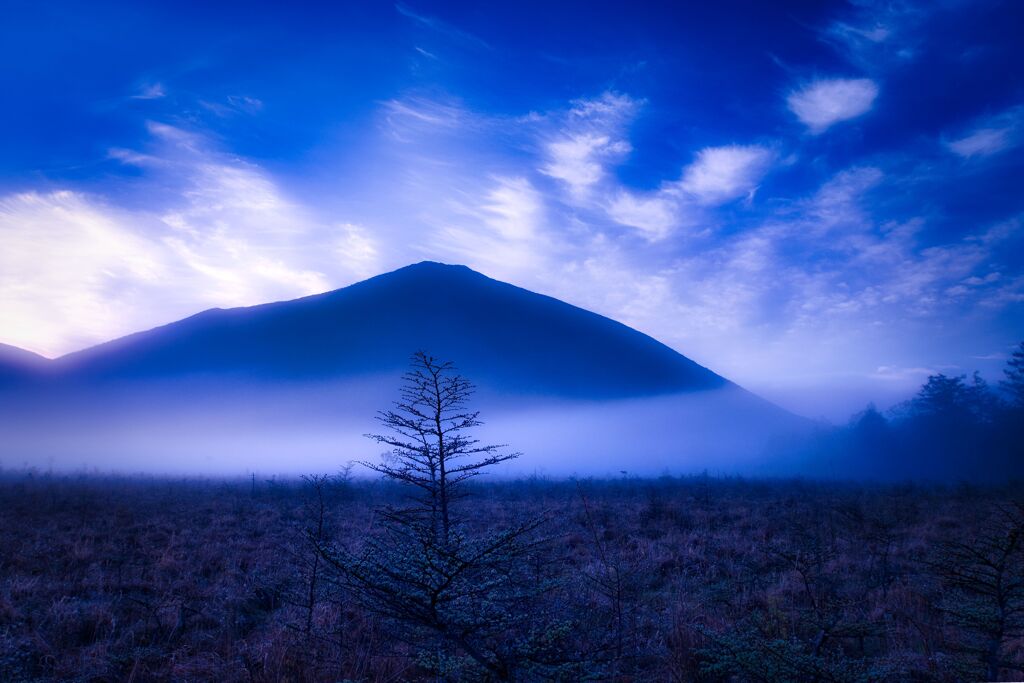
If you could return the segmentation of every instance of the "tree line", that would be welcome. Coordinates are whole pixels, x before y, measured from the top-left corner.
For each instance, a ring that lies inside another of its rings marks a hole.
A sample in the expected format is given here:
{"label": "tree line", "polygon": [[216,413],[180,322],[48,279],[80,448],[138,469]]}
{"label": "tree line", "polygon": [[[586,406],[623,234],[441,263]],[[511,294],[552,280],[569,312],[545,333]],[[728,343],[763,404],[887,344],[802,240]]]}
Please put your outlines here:
{"label": "tree line", "polygon": [[853,417],[848,426],[831,436],[825,444],[815,443],[813,457],[825,453],[829,457],[818,460],[833,466],[836,474],[890,480],[977,481],[998,482],[1024,477],[1024,345],[1023,341],[1013,352],[1006,365],[1003,378],[994,388],[978,374],[953,376],[942,373],[930,375],[914,397],[883,413],[872,404]]}

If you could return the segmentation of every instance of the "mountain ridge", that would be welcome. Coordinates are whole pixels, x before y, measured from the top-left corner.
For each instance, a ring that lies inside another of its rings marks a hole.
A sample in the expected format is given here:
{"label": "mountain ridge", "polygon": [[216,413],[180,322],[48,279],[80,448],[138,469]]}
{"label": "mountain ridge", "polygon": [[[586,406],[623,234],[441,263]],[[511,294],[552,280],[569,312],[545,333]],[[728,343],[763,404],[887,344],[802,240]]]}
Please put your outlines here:
{"label": "mountain ridge", "polygon": [[0,343],[0,382],[16,382],[29,381],[49,368],[52,364],[52,360],[34,352],[11,345]]}
{"label": "mountain ridge", "polygon": [[601,398],[651,395],[729,386],[729,381],[651,337],[614,320],[551,297],[487,277],[467,267],[423,261],[329,292],[248,307],[207,309],[183,319],[65,355],[53,360],[54,374],[72,380],[149,378],[175,376],[234,375],[251,379],[300,380],[390,372],[403,368],[412,352],[421,349],[456,363],[469,378],[513,390]]}

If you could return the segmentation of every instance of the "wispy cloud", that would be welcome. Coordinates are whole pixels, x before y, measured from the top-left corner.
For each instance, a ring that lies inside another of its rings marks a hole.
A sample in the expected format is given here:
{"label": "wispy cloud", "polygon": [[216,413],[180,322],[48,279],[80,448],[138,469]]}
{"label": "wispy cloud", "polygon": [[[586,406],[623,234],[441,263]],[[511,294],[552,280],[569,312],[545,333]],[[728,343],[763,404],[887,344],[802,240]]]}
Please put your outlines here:
{"label": "wispy cloud", "polygon": [[[4,319],[3,341],[51,356],[108,338],[111,332],[135,332],[134,325],[159,322],[146,314],[146,294],[155,290],[171,270],[159,245],[139,234],[138,218],[84,194],[68,191],[19,193],[0,198],[0,233],[5,248],[0,249],[0,319]],[[144,218],[144,222],[152,224],[153,218]]]}
{"label": "wispy cloud", "polygon": [[[610,170],[633,152],[628,129],[642,109],[643,102],[622,94],[605,92],[600,97],[575,100],[565,114],[550,113],[534,119],[542,132],[544,159],[537,172],[561,182],[568,193],[566,201],[574,209],[599,213],[616,224],[636,229],[643,238],[653,242],[665,239],[678,229],[702,221],[714,224],[706,210],[743,197],[752,198],[761,180],[771,168],[777,156],[774,149],[761,145],[729,145],[699,149],[691,163],[682,168],[679,179],[666,179],[654,190],[640,191],[624,186]],[[596,220],[592,214],[587,220]]]}
{"label": "wispy cloud", "polygon": [[851,46],[861,45],[865,42],[876,44],[886,41],[891,35],[891,29],[880,23],[867,26],[855,26],[845,22],[836,22],[829,27],[828,33]]}
{"label": "wispy cloud", "polygon": [[609,136],[590,133],[579,133],[571,137],[550,143],[548,147],[549,162],[540,169],[542,173],[567,183],[574,193],[583,194],[604,177],[606,163],[628,153],[631,148],[628,143],[622,140],[613,140]]}
{"label": "wispy cloud", "polygon": [[[429,170],[417,175],[416,204],[431,227],[421,249],[426,256],[454,260],[625,321],[668,341],[698,358],[714,358],[716,367],[750,381],[788,368],[805,376],[826,371],[839,346],[854,360],[863,357],[857,346],[884,332],[877,325],[896,319],[909,325],[962,305],[991,300],[1003,282],[993,280],[991,262],[1013,230],[989,228],[947,244],[929,243],[923,217],[892,223],[875,217],[873,192],[889,192],[884,168],[857,164],[832,176],[803,198],[765,197],[760,220],[715,231],[720,207],[752,195],[779,159],[778,145],[730,145],[697,149],[677,177],[645,190],[622,183],[612,171],[618,157],[592,156],[593,144],[573,158],[595,166],[575,174],[576,183],[551,175],[552,145],[585,134],[631,146],[628,123],[637,115],[635,101],[608,95],[572,103],[568,110],[523,117],[518,126],[524,137],[513,147],[528,150],[531,134],[540,141],[532,167],[514,175],[488,173],[478,157],[466,169],[454,158],[443,159],[444,178],[431,178]],[[459,118],[473,127],[501,125],[462,110],[431,125]],[[875,368],[864,353],[859,375],[867,382]],[[965,286],[967,300],[954,300],[948,289]],[[751,357],[751,344],[761,349]]]}
{"label": "wispy cloud", "polygon": [[732,145],[719,147],[708,147],[698,151],[695,160],[684,168],[679,181],[665,182],[657,191],[641,193],[622,188],[614,192],[613,199],[606,205],[607,215],[617,223],[638,229],[649,241],[657,241],[667,238],[679,227],[692,226],[702,221],[710,224],[714,222],[707,213],[708,208],[722,205],[743,197],[752,199],[760,182],[770,169],[777,155],[773,149],[757,145]]}
{"label": "wispy cloud", "polygon": [[639,229],[649,240],[660,240],[666,238],[681,221],[680,209],[678,203],[666,197],[664,191],[647,195],[621,190],[608,206],[607,211],[610,218],[619,224]]}
{"label": "wispy cloud", "polygon": [[67,191],[16,194],[0,198],[0,274],[0,318],[12,323],[4,328],[5,342],[55,355],[184,316],[209,306],[249,305],[325,291],[373,273],[378,268],[376,241],[361,227],[326,223],[287,196],[261,167],[218,151],[203,135],[155,121],[149,125],[152,141],[147,151],[112,150],[111,157],[140,167],[155,184],[171,192],[150,197],[151,209],[120,209],[97,195]]}
{"label": "wispy cloud", "polygon": [[240,114],[244,114],[253,115],[258,113],[263,109],[264,105],[263,101],[257,98],[246,95],[230,95],[220,101],[200,100],[199,105],[216,115],[223,118]]}
{"label": "wispy cloud", "polygon": [[556,256],[556,249],[551,235],[547,232],[545,203],[542,196],[525,177],[491,177],[480,195],[467,201],[451,204],[446,215],[437,222],[435,235],[425,246],[429,251],[499,276],[518,276],[531,269],[542,268],[546,262]]}
{"label": "wispy cloud", "polygon": [[917,56],[923,39],[922,25],[933,12],[944,10],[957,3],[926,3],[859,0],[846,7],[842,17],[825,26],[819,33],[822,40],[832,45],[853,64],[870,71],[884,71],[896,63],[905,63]]}
{"label": "wispy cloud", "polygon": [[338,235],[335,242],[337,254],[341,263],[346,264],[352,275],[359,279],[365,279],[378,274],[382,271],[380,247],[369,229],[360,225],[349,223],[345,223],[338,226]]}
{"label": "wispy cloud", "polygon": [[457,103],[433,100],[421,97],[408,97],[410,98],[388,100],[382,104],[383,126],[389,136],[401,142],[422,141],[424,135],[434,135],[440,130],[466,133],[479,127],[481,119],[473,116]]}
{"label": "wispy cloud", "polygon": [[481,38],[440,19],[416,11],[402,3],[396,3],[395,8],[398,13],[414,22],[418,25],[453,39],[459,42],[491,50],[490,44]]}
{"label": "wispy cloud", "polygon": [[975,122],[967,133],[944,142],[949,149],[959,156],[967,159],[988,157],[1018,146],[1024,138],[1022,131],[1024,127],[1024,106],[1019,106],[1007,110],[995,116],[985,118]]}
{"label": "wispy cloud", "polygon": [[908,382],[919,383],[926,379],[930,375],[937,374],[942,371],[937,369],[928,367],[903,367],[882,365],[878,367],[871,376],[876,379],[887,381],[904,383]]}
{"label": "wispy cloud", "polygon": [[731,145],[722,147],[708,147],[698,152],[696,160],[684,169],[678,188],[699,203],[706,205],[717,205],[752,194],[775,158],[775,154],[771,149],[756,145],[745,146]]}
{"label": "wispy cloud", "polygon": [[636,113],[641,103],[627,96],[606,91],[600,98],[576,100],[546,145],[547,162],[539,168],[541,173],[564,182],[578,198],[584,197],[590,189],[605,177],[606,166],[620,160],[631,151],[631,144],[624,138],[626,125]]}
{"label": "wispy cloud", "polygon": [[1012,128],[982,128],[976,130],[964,137],[950,141],[946,144],[952,151],[962,157],[968,158],[979,156],[989,156],[1004,150],[1013,145]]}
{"label": "wispy cloud", "polygon": [[864,226],[870,220],[864,205],[864,195],[883,180],[884,174],[881,169],[871,166],[855,166],[842,171],[825,181],[810,200],[801,203],[803,213],[812,220],[809,225],[810,232],[821,235],[836,229],[848,230],[852,227],[858,229]]}
{"label": "wispy cloud", "polygon": [[144,85],[138,89],[136,93],[130,96],[131,99],[144,100],[152,100],[164,98],[167,94],[163,83],[156,82]]}
{"label": "wispy cloud", "polygon": [[878,86],[873,80],[865,78],[854,79],[832,78],[815,80],[791,92],[787,98],[788,107],[809,130],[814,135],[820,134],[835,124],[861,116],[870,110],[879,92]]}

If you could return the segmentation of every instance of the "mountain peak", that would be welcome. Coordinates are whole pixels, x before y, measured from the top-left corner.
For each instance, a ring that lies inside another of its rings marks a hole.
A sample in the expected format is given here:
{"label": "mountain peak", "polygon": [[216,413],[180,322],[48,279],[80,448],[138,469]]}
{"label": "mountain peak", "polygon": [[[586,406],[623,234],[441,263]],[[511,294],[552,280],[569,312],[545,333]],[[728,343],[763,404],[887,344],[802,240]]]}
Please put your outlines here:
{"label": "mountain peak", "polygon": [[371,278],[365,282],[381,279],[387,279],[406,276],[427,277],[458,277],[473,276],[485,279],[491,279],[481,273],[461,264],[451,264],[428,260],[423,260]]}
{"label": "mountain peak", "polygon": [[426,260],[411,264],[397,270],[415,269],[416,270],[433,270],[437,271],[447,269],[452,269],[475,272],[467,266],[462,264],[450,264],[442,262],[429,260]]}
{"label": "mountain peak", "polygon": [[723,386],[727,381],[650,337],[617,322],[550,297],[489,278],[465,266],[423,261],[325,294],[252,307],[208,311],[171,324],[64,357],[57,362],[70,376],[136,379],[149,377],[232,376],[255,380],[322,380],[402,372],[412,353],[420,349],[454,362],[472,380],[498,392],[598,398],[636,396],[695,391]]}

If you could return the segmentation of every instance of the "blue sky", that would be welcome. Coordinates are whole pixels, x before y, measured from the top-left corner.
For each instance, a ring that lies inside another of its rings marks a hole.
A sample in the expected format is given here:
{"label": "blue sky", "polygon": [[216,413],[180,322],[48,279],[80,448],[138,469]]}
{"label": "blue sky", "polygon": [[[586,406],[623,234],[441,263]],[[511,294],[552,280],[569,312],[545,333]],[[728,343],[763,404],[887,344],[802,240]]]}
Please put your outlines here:
{"label": "blue sky", "polygon": [[695,360],[796,411],[839,420],[871,399],[884,406],[907,395],[931,373],[980,370],[992,380],[1024,331],[1024,3],[976,0],[923,2],[664,3],[336,3],[286,8],[282,3],[43,3],[5,0],[0,25],[0,136],[0,340],[52,356],[210,308],[252,304],[328,290],[422,259],[454,262],[619,319],[670,344]]}

